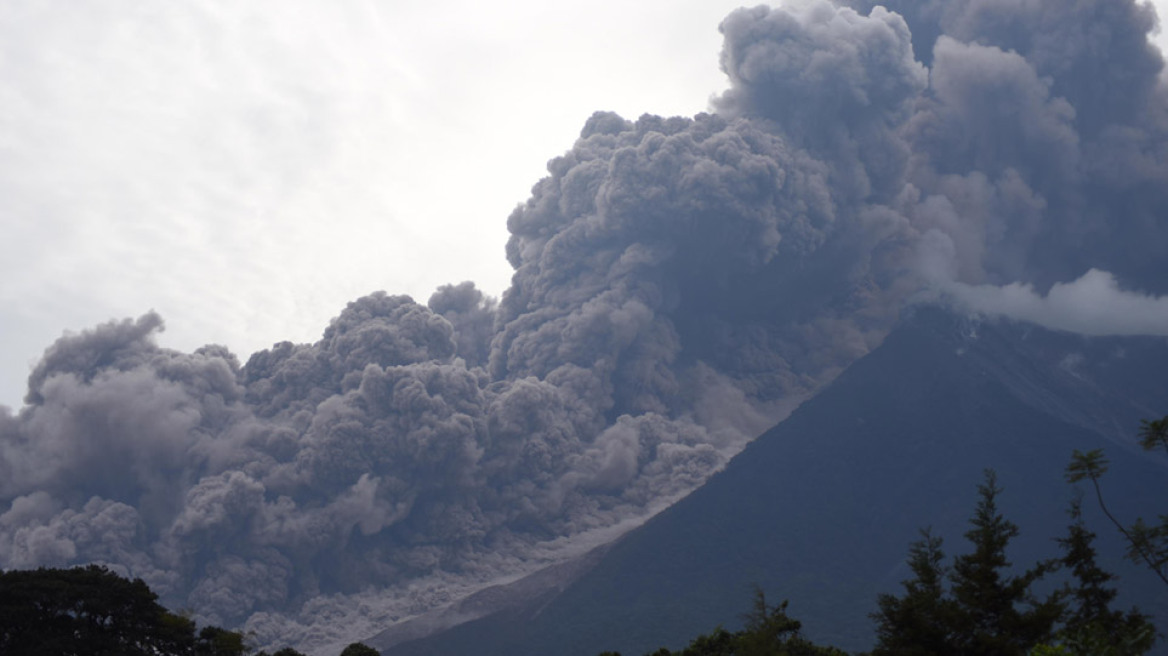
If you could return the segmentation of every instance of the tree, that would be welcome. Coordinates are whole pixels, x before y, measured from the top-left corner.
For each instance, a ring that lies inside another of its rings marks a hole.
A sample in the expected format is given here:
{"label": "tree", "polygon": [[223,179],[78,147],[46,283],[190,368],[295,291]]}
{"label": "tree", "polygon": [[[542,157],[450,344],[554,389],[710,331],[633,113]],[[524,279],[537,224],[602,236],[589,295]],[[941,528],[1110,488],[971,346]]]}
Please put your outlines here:
{"label": "tree", "polygon": [[942,538],[932,535],[929,529],[923,529],[921,539],[910,545],[909,566],[915,577],[902,582],[905,592],[902,598],[888,593],[878,597],[879,610],[870,616],[877,622],[877,645],[871,656],[930,656],[943,653],[952,645],[952,619],[955,609],[951,600],[945,598],[944,581],[947,570],[943,565]]}
{"label": "tree", "polygon": [[141,656],[234,656],[244,651],[231,649],[233,644],[243,644],[241,635],[211,627],[205,628],[196,639],[194,622],[170,612],[157,603],[157,597],[141,579],[127,580],[100,566],[91,565],[70,569],[17,570],[0,573],[0,653],[15,656],[78,654]]}
{"label": "tree", "polygon": [[801,622],[787,615],[788,600],[774,606],[769,606],[762,589],[756,587],[753,608],[745,617],[747,626],[735,636],[733,655],[741,656],[845,656],[844,652],[834,648],[817,646],[801,635]]}
{"label": "tree", "polygon": [[[69,569],[51,569],[0,571],[0,653],[4,656],[58,656],[63,655],[122,656],[243,656],[252,652],[241,633],[207,625],[196,632],[196,624],[188,618],[170,612],[157,603],[157,596],[141,579],[127,580],[101,566],[91,565]],[[284,648],[271,656],[305,656],[293,649]],[[268,656],[264,651],[255,656]]]}
{"label": "tree", "polygon": [[194,653],[198,656],[242,656],[249,651],[244,643],[244,638],[242,634],[230,631],[214,626],[207,626],[200,630],[195,644]]}
{"label": "tree", "polygon": [[955,645],[960,652],[973,655],[1002,656],[1027,653],[1031,647],[1049,639],[1062,612],[1061,604],[1056,596],[1040,602],[1034,600],[1030,591],[1033,584],[1057,566],[1056,561],[1042,561],[1016,577],[1007,574],[1011,565],[1005,552],[1009,542],[1019,534],[1018,526],[1003,517],[998,510],[996,501],[1000,491],[994,470],[986,470],[984,483],[978,486],[979,500],[966,537],[973,546],[973,552],[955,558],[950,577],[953,597],[957,607]]}
{"label": "tree", "polygon": [[371,647],[359,642],[349,644],[341,653],[340,656],[380,656],[379,652]]}
{"label": "tree", "polygon": [[[732,633],[720,626],[710,633],[698,636],[683,651],[675,652],[662,648],[645,656],[846,656],[845,652],[832,647],[818,646],[800,635],[801,623],[787,615],[788,602],[784,601],[776,606],[769,605],[762,590],[756,587],[752,609],[744,617],[746,626],[742,630]],[[621,656],[616,652],[604,652],[598,656]]]}
{"label": "tree", "polygon": [[1118,577],[1098,567],[1093,541],[1096,535],[1084,526],[1081,511],[1081,497],[1072,501],[1069,512],[1072,521],[1068,528],[1067,536],[1058,540],[1063,551],[1062,565],[1073,574],[1074,584],[1068,583],[1066,595],[1070,602],[1062,629],[1058,632],[1057,640],[1064,653],[1076,656],[1137,656],[1150,650],[1155,640],[1155,630],[1148,617],[1134,608],[1126,612],[1110,609],[1118,591],[1107,585]]}
{"label": "tree", "polygon": [[1066,585],[1065,594],[1069,602],[1062,627],[1058,632],[1054,643],[1040,645],[1032,651],[1030,656],[1137,656],[1147,653],[1154,645],[1156,632],[1148,617],[1134,608],[1126,612],[1111,609],[1111,604],[1118,592],[1106,584],[1118,578],[1098,566],[1093,542],[1096,535],[1084,526],[1081,511],[1081,495],[1071,501],[1069,512],[1072,520],[1066,537],[1057,539],[1063,550],[1062,566],[1072,573],[1074,580]]}
{"label": "tree", "polygon": [[[689,646],[678,655],[680,656],[734,656],[736,643],[738,634],[732,633],[720,626],[709,634],[699,636],[693,640]],[[663,648],[651,656],[673,656],[673,653]]]}
{"label": "tree", "polygon": [[944,569],[940,539],[925,531],[922,539],[911,546],[909,562],[915,578],[905,581],[903,596],[882,595],[878,600],[879,611],[872,616],[877,622],[877,643],[872,656],[908,654],[949,654],[963,656],[1023,656],[1034,647],[1050,640],[1064,609],[1057,593],[1039,602],[1030,591],[1033,585],[1058,565],[1056,561],[1042,561],[1017,576],[1009,575],[1011,564],[1005,553],[1010,542],[1018,533],[1018,528],[998,511],[997,498],[1001,491],[994,472],[987,469],[984,483],[978,486],[979,500],[965,536],[973,550],[955,558],[951,569]]}
{"label": "tree", "polygon": [[[1160,515],[1158,524],[1149,524],[1139,517],[1131,526],[1126,526],[1114,516],[1105,503],[1099,480],[1107,471],[1109,464],[1100,448],[1084,452],[1075,450],[1066,471],[1067,480],[1072,483],[1089,480],[1093,487],[1098,504],[1106,516],[1117,528],[1124,537],[1128,545],[1127,557],[1134,562],[1145,564],[1164,584],[1168,586],[1168,515]],[[1150,451],[1162,448],[1168,453],[1168,415],[1158,420],[1142,420],[1139,434],[1141,447]]]}

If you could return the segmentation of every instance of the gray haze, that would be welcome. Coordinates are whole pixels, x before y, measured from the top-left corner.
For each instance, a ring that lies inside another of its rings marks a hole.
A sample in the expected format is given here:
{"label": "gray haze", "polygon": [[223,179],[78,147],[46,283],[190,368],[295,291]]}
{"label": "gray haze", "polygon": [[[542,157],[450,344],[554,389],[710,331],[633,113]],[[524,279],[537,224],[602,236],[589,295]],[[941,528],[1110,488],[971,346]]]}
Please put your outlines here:
{"label": "gray haze", "polygon": [[242,361],[220,346],[182,353],[155,345],[163,320],[153,313],[61,338],[31,374],[24,408],[0,411],[0,566],[17,568],[99,562],[145,580],[172,606],[192,608],[199,618],[255,631],[258,638],[328,649],[445,602],[478,585],[563,558],[624,530],[700,484],[748,441],[882,340],[906,303],[928,300],[1089,334],[1163,334],[1168,276],[1168,98],[1160,53],[1146,41],[1155,13],[1129,0],[1042,1],[952,0],[838,8],[823,0],[738,10],[724,20],[721,65],[732,85],[703,115],[630,119],[599,111],[508,220],[512,285],[496,303],[468,283],[441,287],[426,303],[378,292],[349,303],[313,344],[279,343]]}

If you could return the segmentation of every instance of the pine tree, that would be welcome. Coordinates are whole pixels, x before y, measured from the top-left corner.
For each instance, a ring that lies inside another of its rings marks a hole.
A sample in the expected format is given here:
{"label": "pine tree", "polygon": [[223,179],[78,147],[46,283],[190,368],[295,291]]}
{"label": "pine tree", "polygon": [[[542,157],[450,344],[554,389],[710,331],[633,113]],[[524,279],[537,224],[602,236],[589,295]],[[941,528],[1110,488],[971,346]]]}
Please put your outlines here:
{"label": "pine tree", "polygon": [[1096,561],[1096,553],[1093,544],[1096,535],[1084,526],[1081,511],[1081,499],[1077,498],[1072,501],[1069,513],[1072,521],[1066,537],[1058,540],[1064,552],[1062,564],[1074,577],[1074,586],[1068,584],[1067,596],[1070,602],[1063,629],[1059,632],[1058,640],[1070,653],[1100,656],[1137,656],[1150,650],[1155,640],[1155,630],[1148,617],[1134,608],[1126,612],[1110,609],[1118,591],[1106,585],[1117,578],[1100,568]]}
{"label": "pine tree", "polygon": [[878,599],[879,611],[871,615],[877,624],[877,644],[871,656],[944,654],[955,656],[1024,656],[1032,648],[1049,642],[1064,610],[1059,593],[1039,602],[1035,600],[1031,591],[1032,585],[1059,565],[1057,560],[1043,561],[1019,575],[1010,575],[1011,564],[1005,553],[1010,542],[1019,532],[1017,526],[1004,518],[997,508],[997,497],[1000,493],[994,472],[987,469],[985,481],[979,488],[979,501],[965,536],[972,546],[972,552],[956,557],[951,569],[945,569],[941,539],[924,530],[922,540],[915,542],[910,549],[909,564],[916,578],[903,582],[903,596],[883,595]]}
{"label": "pine tree", "polygon": [[944,580],[946,569],[942,564],[944,557],[941,538],[924,528],[921,539],[910,545],[909,566],[916,578],[903,581],[904,597],[887,594],[880,595],[878,599],[879,611],[870,615],[877,623],[877,644],[871,656],[928,656],[952,652],[952,631],[950,624],[954,614],[953,603],[945,597]]}
{"label": "pine tree", "polygon": [[[732,633],[719,626],[711,633],[697,637],[684,650],[675,652],[664,647],[645,656],[847,656],[847,653],[833,647],[817,645],[801,635],[801,623],[787,614],[788,602],[784,601],[776,606],[769,605],[762,590],[756,587],[752,610],[744,615],[745,626],[742,630]],[[616,652],[604,652],[598,656],[621,656]]]}
{"label": "pine tree", "polygon": [[1032,596],[1030,590],[1032,585],[1057,566],[1056,561],[1044,561],[1017,576],[1008,575],[1011,564],[1006,555],[1006,548],[1019,531],[1016,525],[1003,517],[997,508],[996,499],[1002,490],[997,485],[996,473],[987,469],[984,483],[978,486],[979,500],[966,537],[973,546],[973,552],[956,557],[951,574],[952,593],[956,606],[954,652],[971,656],[1024,656],[1032,646],[1050,640],[1055,625],[1062,613],[1062,605],[1056,595],[1038,603]]}

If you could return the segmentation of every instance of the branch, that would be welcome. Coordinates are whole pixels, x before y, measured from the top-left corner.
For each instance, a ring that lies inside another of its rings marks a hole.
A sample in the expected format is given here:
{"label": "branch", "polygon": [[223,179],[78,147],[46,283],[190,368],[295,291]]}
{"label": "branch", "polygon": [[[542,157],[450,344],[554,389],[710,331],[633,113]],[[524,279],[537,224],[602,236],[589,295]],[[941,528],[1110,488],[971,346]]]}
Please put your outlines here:
{"label": "branch", "polygon": [[1103,499],[1097,476],[1089,477],[1096,492],[1097,499],[1100,507],[1109,520],[1113,523],[1124,536],[1133,549],[1157,575],[1168,586],[1168,578],[1161,567],[1157,565],[1148,553],[1144,550],[1142,541],[1137,541],[1131,534],[1124,525],[1115,518],[1106,506]]}

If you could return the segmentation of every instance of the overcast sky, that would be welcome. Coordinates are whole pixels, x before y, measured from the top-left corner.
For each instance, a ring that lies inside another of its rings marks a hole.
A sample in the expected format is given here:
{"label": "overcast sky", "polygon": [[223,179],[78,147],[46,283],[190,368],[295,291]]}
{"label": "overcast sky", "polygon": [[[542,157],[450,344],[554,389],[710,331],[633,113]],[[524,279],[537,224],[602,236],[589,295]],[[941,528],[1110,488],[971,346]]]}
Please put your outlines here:
{"label": "overcast sky", "polygon": [[731,0],[613,0],[483,3],[406,0],[322,3],[305,0],[51,3],[10,0],[0,4],[0,382],[0,404],[19,405],[30,364],[60,334],[156,309],[168,322],[163,344],[187,351],[206,343],[224,343],[242,358],[279,340],[313,341],[347,302],[376,289],[409,294],[423,302],[437,285],[471,279],[493,296],[505,289],[511,273],[503,255],[506,216],[544,173],[546,161],[570,147],[585,119],[595,110],[614,110],[632,119],[643,113],[693,115],[726,85],[716,63],[721,41],[716,25],[738,2]]}

